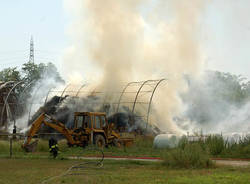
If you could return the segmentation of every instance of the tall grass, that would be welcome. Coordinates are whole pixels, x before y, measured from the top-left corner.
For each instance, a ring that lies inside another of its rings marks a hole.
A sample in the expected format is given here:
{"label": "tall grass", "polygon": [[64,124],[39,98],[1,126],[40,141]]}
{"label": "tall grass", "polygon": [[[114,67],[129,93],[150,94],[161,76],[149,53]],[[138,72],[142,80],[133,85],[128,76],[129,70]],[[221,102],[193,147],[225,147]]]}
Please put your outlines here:
{"label": "tall grass", "polygon": [[227,142],[225,142],[222,136],[214,135],[210,135],[210,137],[209,135],[205,141],[204,145],[208,147],[207,148],[209,151],[210,155],[217,156],[215,155],[220,155],[224,150],[227,145]]}
{"label": "tall grass", "polygon": [[179,147],[166,152],[163,156],[164,162],[164,164],[170,167],[176,168],[208,168],[213,166],[213,162],[210,160],[209,155],[205,150],[204,151],[200,145],[201,144],[196,143],[194,144],[183,144]]}
{"label": "tall grass", "polygon": [[210,135],[205,139],[201,139],[195,142],[191,142],[185,137],[183,137],[180,141],[177,147],[182,149],[188,144],[199,144],[203,150],[208,152],[208,154],[212,157],[222,157],[241,158],[250,158],[250,138],[249,136],[242,138],[236,142],[228,142],[230,141],[224,139],[221,135]]}
{"label": "tall grass", "polygon": [[169,150],[162,155],[162,157],[164,160],[164,164],[170,167],[193,168],[205,168],[213,166],[213,162],[209,159],[212,157],[219,157],[242,158],[250,158],[250,137],[245,137],[241,139],[236,142],[230,142],[227,140],[223,139],[223,137],[219,135],[211,135],[204,139],[202,138],[195,142],[189,141],[187,137],[183,137],[179,142],[177,148]]}

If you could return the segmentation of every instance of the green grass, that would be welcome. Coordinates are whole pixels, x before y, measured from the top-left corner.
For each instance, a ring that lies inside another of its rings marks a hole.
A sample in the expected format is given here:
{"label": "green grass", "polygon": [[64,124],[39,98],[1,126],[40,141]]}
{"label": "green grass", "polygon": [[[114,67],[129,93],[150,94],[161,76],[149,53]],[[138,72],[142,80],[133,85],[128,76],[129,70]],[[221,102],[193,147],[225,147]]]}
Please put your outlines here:
{"label": "green grass", "polygon": [[[247,184],[250,180],[250,168],[243,168],[221,167],[209,169],[171,169],[160,163],[129,161],[104,161],[104,166],[98,169],[94,168],[88,168],[83,171],[83,175],[75,176],[65,176],[57,178],[47,183],[59,184],[63,183],[74,184],[84,183],[93,184],[110,184],[114,183],[121,184],[129,184],[133,183],[144,184],[199,184],[218,184],[216,183],[225,184]],[[1,164],[0,171],[0,184],[18,184],[22,183],[37,184],[42,182],[46,178],[59,175],[63,173],[71,166],[80,161],[64,160],[42,159],[0,159]]]}
{"label": "green grass", "polygon": [[[141,156],[146,157],[144,156],[151,157],[159,157],[164,150],[160,150],[156,149],[153,148],[153,138],[151,137],[140,137],[138,136],[135,140],[134,145],[130,147],[123,147],[119,148],[111,146],[107,147],[109,148],[104,148],[103,152],[107,156],[134,156],[139,157]],[[35,153],[25,153],[21,148],[23,141],[13,141],[13,157],[18,157],[16,158],[25,157],[37,157],[40,155],[43,157],[48,155],[49,150],[48,145],[48,141],[46,140],[42,140],[40,139],[38,143],[37,148]],[[77,147],[70,147],[70,149],[67,145],[66,140],[62,140],[58,142],[61,157],[74,156],[82,156],[83,154],[88,155],[93,155],[97,154],[87,148]],[[0,143],[0,157],[8,157],[9,155],[9,142],[5,140],[1,140]]]}
{"label": "green grass", "polygon": [[[99,169],[89,168],[83,171],[84,175],[76,176],[64,176],[49,182],[55,184],[67,183],[74,184],[82,183],[99,184],[97,183],[108,184],[114,183],[121,184],[141,183],[149,184],[153,183],[186,184],[229,184],[233,183],[242,184],[246,184],[250,179],[250,168],[215,167],[209,168],[203,168],[204,161],[209,157],[206,153],[204,158],[204,152],[208,153],[212,156],[209,146],[203,142],[199,142],[194,144],[186,141],[181,141],[177,149],[153,149],[153,138],[149,137],[137,137],[134,146],[126,148],[109,147],[104,149],[105,156],[145,156],[160,157],[169,159],[169,154],[173,156],[180,154],[182,159],[178,160],[179,157],[176,157],[179,162],[185,161],[185,164],[196,163],[187,169],[183,169],[182,167],[174,168],[165,163],[144,162],[132,161],[104,161],[104,167]],[[49,155],[48,148],[48,141],[44,140],[39,141],[36,153],[25,153],[21,148],[22,141],[13,141],[13,158],[8,160],[9,152],[9,142],[3,139],[0,143],[0,160],[1,164],[0,171],[0,184],[13,184],[26,183],[33,184],[41,183],[45,178],[59,175],[65,172],[68,168],[74,164],[79,163],[79,161],[66,159],[69,156],[81,156],[100,155],[100,153],[95,151],[78,147],[68,148],[65,140],[59,141],[59,147],[61,152],[56,160],[52,159]],[[239,144],[245,149],[248,145],[246,139]],[[216,153],[217,147],[213,145],[212,141],[221,141],[213,138],[210,143]],[[184,150],[184,152],[175,152],[179,149]],[[234,145],[233,150],[239,145]],[[224,153],[224,147],[220,154]],[[195,145],[201,146],[197,149]],[[197,154],[202,151],[202,154]]]}
{"label": "green grass", "polygon": [[[210,135],[206,141],[201,140],[195,143],[200,145],[202,149],[208,153],[210,157],[236,158],[250,158],[250,137],[246,137],[237,143],[230,144],[226,141],[222,139],[222,137],[218,136]],[[153,148],[153,137],[145,137],[137,136],[135,140],[134,145],[130,147],[123,147],[119,148],[110,146],[103,150],[106,156],[120,156],[143,157],[160,157],[173,149],[159,149]],[[13,157],[19,158],[26,157],[48,157],[49,153],[48,144],[48,140],[44,140],[40,139],[38,143],[37,149],[35,153],[25,153],[21,148],[23,141],[13,141]],[[94,155],[93,151],[89,151],[88,149],[84,149],[80,147],[76,147],[70,148],[67,145],[66,140],[62,140],[58,143],[61,153],[59,154],[63,157],[72,156],[82,156],[83,153],[89,155]],[[9,144],[8,140],[0,140],[0,157],[9,157]],[[179,142],[178,148],[184,149],[187,144],[194,144],[188,141],[184,138]]]}

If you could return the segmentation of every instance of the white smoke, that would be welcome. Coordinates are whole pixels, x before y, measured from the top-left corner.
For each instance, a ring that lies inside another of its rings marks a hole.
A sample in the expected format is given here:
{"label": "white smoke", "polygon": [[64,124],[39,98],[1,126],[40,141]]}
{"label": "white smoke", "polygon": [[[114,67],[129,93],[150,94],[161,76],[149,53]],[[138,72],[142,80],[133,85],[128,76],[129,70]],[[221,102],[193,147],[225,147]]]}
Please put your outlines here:
{"label": "white smoke", "polygon": [[[29,121],[31,120],[33,115],[38,111],[38,109],[44,105],[46,100],[50,99],[50,92],[56,89],[60,91],[64,88],[64,84],[60,81],[60,83],[56,78],[56,76],[52,73],[49,74],[47,71],[46,75],[42,75],[41,79],[34,84],[31,90],[31,91],[26,90],[28,91],[25,92],[30,93],[30,98],[25,102],[26,104],[26,108],[24,113],[21,117],[16,120],[16,125],[18,129],[18,131],[22,132],[26,132],[29,126],[28,125]],[[12,132],[14,126],[14,122],[13,121],[9,123],[8,128],[8,132]]]}
{"label": "white smoke", "polygon": [[195,0],[189,1],[183,0],[167,1],[163,0],[157,1],[149,0],[145,1],[141,0],[106,0],[105,2],[100,0],[79,0],[75,1],[65,0],[64,4],[69,16],[72,21],[68,33],[71,40],[71,46],[66,50],[65,55],[64,66],[69,72],[65,73],[80,72],[85,79],[94,81],[100,88],[108,94],[111,91],[121,91],[119,83],[125,82],[155,78],[165,78],[169,76],[167,87],[156,96],[154,106],[156,110],[153,118],[162,129],[174,132],[181,133],[182,131],[173,121],[173,117],[182,111],[182,103],[179,97],[179,93],[188,89],[183,78],[183,74],[188,74],[198,76],[202,69],[203,60],[199,40],[199,23],[206,6],[205,1]]}

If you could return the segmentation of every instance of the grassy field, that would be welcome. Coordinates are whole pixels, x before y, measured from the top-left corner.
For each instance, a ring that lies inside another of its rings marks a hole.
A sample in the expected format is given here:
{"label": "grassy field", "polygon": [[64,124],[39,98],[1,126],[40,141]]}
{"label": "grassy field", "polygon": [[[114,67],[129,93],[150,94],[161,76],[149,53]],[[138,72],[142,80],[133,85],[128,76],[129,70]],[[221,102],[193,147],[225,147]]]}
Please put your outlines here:
{"label": "grassy field", "polygon": [[[238,158],[250,158],[250,137],[244,139],[238,143],[233,144],[229,144],[220,137],[216,136],[211,136],[206,142],[200,141],[197,142],[203,150],[206,150],[210,157]],[[153,148],[153,137],[143,137],[137,136],[135,140],[134,145],[130,147],[125,147],[119,148],[110,146],[103,150],[106,156],[123,156],[142,157],[140,156],[147,157],[163,157],[161,156],[170,150],[168,149],[157,149]],[[13,157],[19,158],[28,157],[33,157],[38,158],[36,157],[42,156],[40,157],[48,156],[48,141],[40,139],[38,143],[37,149],[35,153],[26,153],[21,149],[21,145],[24,141],[13,141]],[[80,147],[69,148],[66,143],[66,140],[60,140],[59,143],[59,148],[61,152],[60,154],[62,157],[75,156],[82,156],[83,153],[87,155],[93,155],[93,152],[89,151]],[[9,142],[6,140],[0,140],[0,157],[4,158],[9,156]],[[191,144],[183,139],[179,144],[178,148],[183,149],[186,145]]]}
{"label": "grassy field", "polygon": [[[159,157],[164,150],[165,152],[165,150],[153,149],[153,138],[150,137],[146,138],[138,137],[135,141],[134,145],[130,147],[123,147],[119,148],[111,146],[107,147],[109,148],[104,148],[103,152],[104,152],[106,156],[134,156],[141,157],[139,156],[155,157]],[[26,153],[21,149],[21,145],[24,141],[13,141],[13,157],[19,158],[26,157],[33,157],[37,158],[40,156],[44,157],[48,155],[48,141],[44,140],[39,140],[37,148],[35,153]],[[67,145],[65,140],[63,140],[58,142],[61,157],[76,156],[91,155],[96,154],[92,152],[94,151],[89,151],[88,149],[84,149],[80,147],[73,147],[69,148]],[[9,143],[8,141],[0,140],[0,157],[8,157],[9,155]]]}
{"label": "grassy field", "polygon": [[[82,183],[95,184],[101,183],[102,184],[112,184],[110,183],[125,184],[139,183],[146,184],[213,184],[247,184],[250,180],[250,168],[246,168],[220,167],[209,169],[170,169],[159,163],[148,162],[128,161],[104,161],[104,164],[102,168],[86,168],[83,172],[82,170],[83,175],[68,175],[56,178],[55,178],[47,183],[59,184],[63,183],[76,184]],[[18,184],[22,183],[35,184],[42,183],[46,178],[60,175],[66,171],[71,166],[80,161],[64,160],[42,159],[4,159],[0,159],[1,164],[0,171],[0,184]]]}
{"label": "grassy field", "polygon": [[[193,161],[201,160],[198,164],[202,162],[212,155],[202,149],[203,145],[198,143],[192,144],[181,144],[178,148],[170,150],[168,149],[153,149],[153,139],[149,137],[147,138],[137,137],[134,146],[126,148],[109,147],[104,149],[105,156],[137,156],[159,157],[164,158],[164,162],[115,161],[105,160],[102,168],[97,168],[93,165],[89,165],[82,171],[82,175],[67,175],[59,177],[54,176],[59,176],[66,172],[71,166],[83,161],[75,160],[68,160],[68,156],[99,156],[100,152],[78,147],[68,148],[65,141],[59,141],[59,147],[61,152],[56,160],[52,159],[49,155],[48,148],[48,141],[44,140],[39,141],[36,153],[25,153],[21,148],[22,141],[13,141],[13,157],[9,160],[9,141],[0,140],[0,184],[18,184],[22,183],[35,184],[41,183],[45,180],[54,177],[56,177],[45,183],[57,184],[62,183],[77,184],[82,183],[99,184],[113,184],[111,183],[124,184],[140,183],[147,184],[159,184],[163,183],[176,184],[238,184],[247,184],[250,180],[250,167],[246,168],[220,167],[212,165],[208,168],[205,166],[199,167],[196,162],[192,164]],[[217,142],[211,144],[213,150],[218,150],[214,148]],[[184,167],[191,168],[201,168],[199,169],[180,169]],[[173,166],[178,166],[179,168],[175,170]]]}

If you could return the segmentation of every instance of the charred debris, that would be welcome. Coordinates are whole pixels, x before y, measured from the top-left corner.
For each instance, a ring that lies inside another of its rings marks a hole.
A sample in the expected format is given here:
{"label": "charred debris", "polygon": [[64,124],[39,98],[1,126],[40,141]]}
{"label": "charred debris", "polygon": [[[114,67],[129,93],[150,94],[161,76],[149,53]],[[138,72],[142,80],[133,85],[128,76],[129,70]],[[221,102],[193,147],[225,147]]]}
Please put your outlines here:
{"label": "charred debris", "polygon": [[[66,127],[71,128],[74,126],[74,112],[82,112],[86,111],[91,112],[106,112],[108,121],[108,123],[114,123],[115,129],[119,132],[128,132],[138,134],[151,134],[155,135],[160,133],[160,129],[155,126],[149,126],[146,131],[145,127],[146,123],[144,119],[137,115],[132,113],[128,108],[124,107],[123,112],[119,112],[115,113],[110,112],[110,104],[101,105],[97,102],[101,99],[95,96],[90,96],[78,98],[72,97],[67,95],[63,97],[56,96],[52,97],[45,105],[39,108],[39,109],[32,117],[27,124],[31,125],[38,116],[42,113],[46,113],[65,125]],[[45,126],[40,129],[39,133],[45,137],[46,137],[46,133],[58,133],[53,129],[49,127]],[[91,100],[91,105],[89,104]]]}

